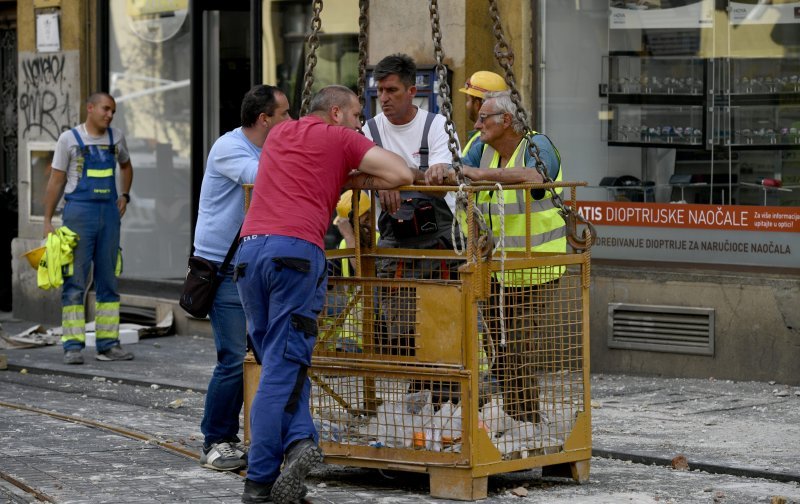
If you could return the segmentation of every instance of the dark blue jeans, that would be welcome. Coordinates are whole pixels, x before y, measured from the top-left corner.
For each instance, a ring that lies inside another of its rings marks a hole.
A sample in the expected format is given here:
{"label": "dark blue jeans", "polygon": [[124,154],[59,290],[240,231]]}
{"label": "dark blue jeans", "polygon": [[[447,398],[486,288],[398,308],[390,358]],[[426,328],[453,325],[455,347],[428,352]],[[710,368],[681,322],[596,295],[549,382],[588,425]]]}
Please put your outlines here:
{"label": "dark blue jeans", "polygon": [[201,430],[204,435],[204,443],[206,447],[214,443],[238,439],[239,425],[239,416],[243,403],[243,362],[246,351],[246,319],[236,286],[232,281],[232,266],[225,276],[217,291],[214,302],[209,314],[217,353],[217,362],[209,384],[206,398],[204,415],[201,425]]}

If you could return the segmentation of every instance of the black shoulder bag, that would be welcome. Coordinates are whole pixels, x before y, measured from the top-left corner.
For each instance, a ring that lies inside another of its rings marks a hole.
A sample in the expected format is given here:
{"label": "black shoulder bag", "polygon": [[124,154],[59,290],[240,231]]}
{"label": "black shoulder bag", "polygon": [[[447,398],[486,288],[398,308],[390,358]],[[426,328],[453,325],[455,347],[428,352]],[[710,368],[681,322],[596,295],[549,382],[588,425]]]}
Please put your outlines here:
{"label": "black shoulder bag", "polygon": [[210,261],[202,257],[196,256],[191,256],[188,261],[188,267],[182,294],[179,301],[180,306],[193,317],[200,318],[205,318],[209,313],[215,297],[216,290],[223,279],[239,243],[240,228],[231,244],[224,260],[220,268]]}

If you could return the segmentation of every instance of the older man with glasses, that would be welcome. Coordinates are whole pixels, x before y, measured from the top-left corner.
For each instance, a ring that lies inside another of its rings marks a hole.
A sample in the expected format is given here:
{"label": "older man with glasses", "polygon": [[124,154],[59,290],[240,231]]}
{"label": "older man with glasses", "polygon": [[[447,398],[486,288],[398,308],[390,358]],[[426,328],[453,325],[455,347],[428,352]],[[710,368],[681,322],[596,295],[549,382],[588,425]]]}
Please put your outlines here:
{"label": "older man with glasses", "polygon": [[[486,93],[504,91],[508,89],[505,81],[503,77],[493,72],[487,71],[477,71],[471,75],[466,82],[464,87],[458,90],[466,95],[465,107],[467,111],[468,120],[473,123],[477,121],[478,115],[483,104]],[[480,131],[475,129],[467,133],[468,139],[463,148],[461,155],[466,156],[473,144],[479,139]]]}
{"label": "older man with glasses", "polygon": [[[516,420],[537,422],[540,418],[537,372],[534,356],[542,341],[544,308],[548,293],[554,290],[564,272],[563,265],[507,271],[494,277],[484,319],[494,347],[488,354],[495,356],[491,371],[503,392],[504,410]],[[561,181],[563,174],[558,151],[548,137],[536,132],[526,137],[524,124],[516,117],[517,109],[508,92],[487,93],[474,126],[480,133],[480,139],[472,145],[464,159],[464,174],[468,179],[510,184],[543,182],[543,177],[535,168],[538,160],[529,152],[528,141],[538,146],[538,155],[551,180]],[[535,253],[566,253],[566,226],[549,192],[542,189],[531,190],[531,229],[526,230],[527,205],[525,190],[505,190],[499,191],[484,191],[477,196],[478,203],[496,240],[502,233],[505,251],[524,251],[528,246]],[[426,174],[426,183],[433,185],[456,182],[452,168],[432,167]],[[500,334],[501,319],[505,324],[505,334]],[[507,308],[501,313],[501,305]]]}

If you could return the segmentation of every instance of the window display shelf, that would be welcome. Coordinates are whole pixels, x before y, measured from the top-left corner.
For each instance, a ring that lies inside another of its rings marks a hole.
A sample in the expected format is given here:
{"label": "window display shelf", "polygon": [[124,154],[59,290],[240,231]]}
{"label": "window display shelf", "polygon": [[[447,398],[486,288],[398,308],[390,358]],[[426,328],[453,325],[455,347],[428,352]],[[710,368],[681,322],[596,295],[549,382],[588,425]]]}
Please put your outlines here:
{"label": "window display shelf", "polygon": [[685,105],[681,106],[659,105],[608,104],[605,113],[609,120],[603,122],[603,139],[611,145],[644,147],[649,146],[662,147],[702,148],[706,143],[703,107],[698,105]]}
{"label": "window display shelf", "polygon": [[758,149],[773,148],[781,149],[786,148],[800,148],[800,105],[754,105],[750,106],[735,106],[725,107],[724,111],[728,113],[730,127],[718,134],[724,145],[738,148],[754,148]]}
{"label": "window display shelf", "polygon": [[796,58],[732,58],[725,60],[727,69],[726,90],[731,96],[778,95],[788,95],[800,93],[800,61]]}
{"label": "window display shelf", "polygon": [[701,149],[707,144],[705,112],[708,65],[707,60],[695,57],[645,57],[612,53],[604,58],[601,89],[608,101],[603,130],[603,140],[614,146],[694,148]]}
{"label": "window display shelf", "polygon": [[601,93],[607,94],[610,99],[617,96],[640,95],[658,97],[669,97],[678,96],[703,98],[706,87],[705,83],[706,67],[705,60],[700,58],[686,57],[644,57],[628,55],[612,55],[603,58],[603,76],[601,82]]}

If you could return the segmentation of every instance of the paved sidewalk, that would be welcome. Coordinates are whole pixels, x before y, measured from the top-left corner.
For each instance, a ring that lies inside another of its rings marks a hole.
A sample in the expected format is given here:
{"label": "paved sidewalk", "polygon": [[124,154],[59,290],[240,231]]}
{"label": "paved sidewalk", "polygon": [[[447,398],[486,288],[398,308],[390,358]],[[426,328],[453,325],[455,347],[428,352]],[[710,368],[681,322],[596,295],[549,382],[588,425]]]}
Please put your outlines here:
{"label": "paved sidewalk", "polygon": [[[676,455],[685,455],[691,469],[700,469],[706,472],[760,478],[775,482],[790,482],[797,492],[789,497],[800,503],[800,417],[800,387],[791,387],[776,383],[718,381],[713,379],[671,379],[615,375],[592,375],[593,448],[596,456],[667,466]],[[60,346],[0,351],[8,355],[9,370],[27,369],[29,373],[50,373],[103,377],[128,383],[204,391],[212,371],[215,358],[213,340],[189,336],[171,336],[144,340],[126,347],[137,355],[133,362],[95,362],[93,349],[85,350],[86,363],[81,366],[64,366]],[[10,333],[29,327],[29,323],[0,320],[5,330]],[[607,470],[607,463],[593,459],[593,481],[597,475],[594,469]],[[332,489],[320,491],[320,497]]]}

